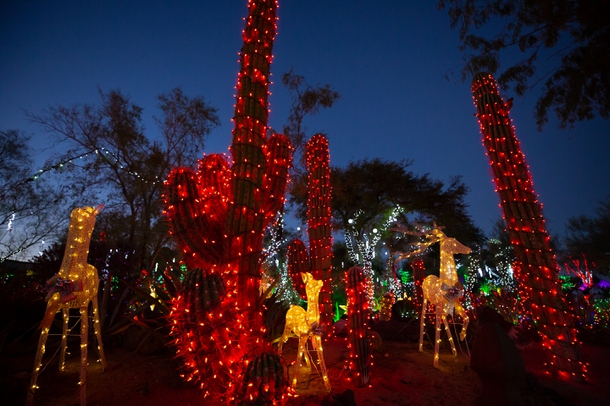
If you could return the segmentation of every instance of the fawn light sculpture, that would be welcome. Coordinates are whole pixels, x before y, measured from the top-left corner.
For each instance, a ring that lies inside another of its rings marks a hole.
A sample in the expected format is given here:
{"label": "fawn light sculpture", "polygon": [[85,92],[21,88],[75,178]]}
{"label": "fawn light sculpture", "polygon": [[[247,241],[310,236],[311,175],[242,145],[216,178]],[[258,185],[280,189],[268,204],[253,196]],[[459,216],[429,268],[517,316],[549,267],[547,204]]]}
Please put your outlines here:
{"label": "fawn light sculpture", "polygon": [[446,316],[456,313],[463,318],[463,325],[460,335],[460,341],[465,340],[469,318],[459,299],[463,294],[463,287],[458,279],[454,257],[454,254],[469,254],[471,249],[452,238],[448,237],[441,231],[443,227],[434,225],[431,230],[422,232],[415,232],[408,230],[402,225],[396,229],[406,234],[424,237],[426,241],[415,244],[418,248],[415,252],[400,254],[398,259],[403,259],[421,252],[437,241],[440,245],[440,276],[430,275],[426,277],[422,285],[423,295],[423,302],[420,323],[419,351],[423,353],[423,340],[425,321],[425,316],[428,302],[434,305],[436,318],[435,347],[433,366],[438,369],[441,320],[444,325],[454,355],[458,355],[456,349]]}
{"label": "fawn light sculpture", "polygon": [[306,287],[308,305],[306,310],[299,306],[292,306],[288,311],[286,315],[286,322],[284,331],[279,340],[278,352],[281,356],[283,344],[290,338],[293,337],[299,338],[299,342],[292,387],[296,386],[298,378],[298,373],[303,357],[308,368],[311,368],[311,363],[306,351],[307,341],[311,340],[313,348],[316,352],[326,390],[331,391],[331,386],[328,377],[324,359],[321,337],[319,305],[318,300],[319,295],[324,283],[322,280],[316,280],[309,271],[301,274]]}
{"label": "fawn light sculpture", "polygon": [[58,311],[63,310],[63,329],[59,365],[60,371],[64,371],[68,331],[69,313],[70,309],[76,308],[80,309],[81,335],[80,400],[81,406],[86,405],[87,350],[89,323],[89,304],[92,303],[94,327],[103,371],[105,367],[105,358],[103,348],[99,318],[98,298],[97,297],[99,280],[97,270],[94,266],[87,263],[90,242],[97,214],[102,210],[103,204],[95,208],[87,206],[74,209],[71,214],[66,248],[59,272],[46,283],[52,287],[47,296],[47,308],[40,326],[41,332],[33,371],[26,401],[28,405],[32,403],[37,380],[42,364],[42,359],[45,352],[45,346],[51,325]]}

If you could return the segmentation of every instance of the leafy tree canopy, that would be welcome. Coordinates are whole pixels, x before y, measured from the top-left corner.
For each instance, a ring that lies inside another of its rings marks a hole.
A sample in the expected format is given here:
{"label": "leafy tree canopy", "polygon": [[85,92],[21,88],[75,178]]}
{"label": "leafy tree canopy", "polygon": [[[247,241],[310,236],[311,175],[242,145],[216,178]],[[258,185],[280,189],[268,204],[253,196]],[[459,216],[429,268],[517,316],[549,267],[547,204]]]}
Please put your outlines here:
{"label": "leafy tree canopy", "polygon": [[[460,177],[454,177],[447,186],[441,181],[432,179],[427,175],[417,175],[406,169],[413,163],[409,161],[392,162],[377,158],[375,159],[350,162],[345,168],[333,167],[331,173],[333,228],[337,230],[348,228],[348,220],[357,218],[359,228],[363,229],[375,227],[384,222],[395,207],[399,206],[404,210],[399,220],[405,222],[414,220],[428,222],[436,221],[438,225],[443,225],[448,235],[456,238],[466,245],[483,242],[483,234],[473,223],[467,212],[467,206],[464,199],[468,191],[467,186],[463,184]],[[307,191],[305,179],[301,178],[295,180],[289,201],[296,206],[298,218],[305,222]]]}
{"label": "leafy tree canopy", "polygon": [[592,217],[586,216],[578,216],[570,218],[567,226],[566,249],[569,256],[576,259],[582,259],[583,255],[590,263],[593,262],[597,270],[603,274],[610,275],[610,196],[601,201],[596,211],[596,215]]}
{"label": "leafy tree canopy", "polygon": [[[499,71],[498,82],[504,88],[513,89],[520,97],[543,81],[542,94],[536,103],[534,115],[540,130],[547,123],[549,110],[555,111],[562,129],[576,122],[591,119],[597,115],[607,119],[610,114],[610,34],[610,2],[603,0],[439,0],[438,8],[448,10],[452,28],[458,27],[460,35],[460,50],[465,52],[465,65],[462,70],[462,80],[470,79],[475,72],[484,71],[494,74]],[[501,56],[509,58],[519,53],[523,56],[516,62],[501,70]],[[546,67],[547,61],[551,61],[550,68]]]}

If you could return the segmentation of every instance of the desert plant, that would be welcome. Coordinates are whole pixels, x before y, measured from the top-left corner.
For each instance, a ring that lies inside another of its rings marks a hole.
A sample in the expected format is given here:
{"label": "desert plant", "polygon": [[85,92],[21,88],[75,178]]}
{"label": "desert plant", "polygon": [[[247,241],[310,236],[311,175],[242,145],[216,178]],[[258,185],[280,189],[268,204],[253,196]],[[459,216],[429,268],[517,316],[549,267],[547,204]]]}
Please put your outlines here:
{"label": "desert plant", "polygon": [[347,272],[346,276],[347,280],[348,302],[348,331],[350,354],[350,360],[349,364],[357,386],[361,387],[367,385],[370,379],[369,370],[371,362],[371,352],[369,336],[368,337],[369,329],[368,325],[370,317],[370,310],[366,287],[366,280],[362,267],[352,267]]}

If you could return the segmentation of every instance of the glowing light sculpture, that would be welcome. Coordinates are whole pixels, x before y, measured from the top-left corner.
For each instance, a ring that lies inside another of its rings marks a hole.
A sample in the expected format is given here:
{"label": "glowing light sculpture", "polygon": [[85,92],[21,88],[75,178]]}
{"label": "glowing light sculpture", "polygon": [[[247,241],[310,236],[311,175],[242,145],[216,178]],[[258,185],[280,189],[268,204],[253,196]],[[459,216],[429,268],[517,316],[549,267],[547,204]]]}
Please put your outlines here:
{"label": "glowing light sculpture", "polygon": [[105,357],[103,347],[99,317],[98,299],[97,295],[99,282],[97,268],[87,263],[90,242],[97,214],[102,210],[103,204],[95,208],[87,206],[74,209],[71,213],[65,252],[59,272],[47,282],[52,288],[47,296],[47,308],[40,326],[41,330],[34,366],[26,401],[29,406],[33,401],[34,392],[37,388],[37,380],[41,367],[50,327],[58,311],[63,310],[63,329],[59,365],[60,371],[64,371],[67,341],[69,314],[71,308],[80,309],[81,337],[80,398],[80,404],[84,406],[86,402],[86,391],[88,358],[89,304],[92,303],[94,328],[101,360],[102,370],[105,370]]}
{"label": "glowing light sculpture", "polygon": [[[249,0],[238,78],[230,165],[223,156],[217,154],[203,157],[196,172],[188,168],[175,168],[167,179],[166,209],[173,235],[184,252],[184,261],[193,273],[197,268],[209,278],[222,282],[225,292],[218,303],[198,315],[197,301],[186,300],[199,286],[189,284],[173,302],[170,318],[179,356],[184,360],[187,372],[184,378],[199,382],[211,401],[237,403],[250,401],[242,398],[244,387],[259,388],[261,392],[248,389],[247,397],[258,401],[283,402],[286,389],[278,388],[272,392],[250,381],[250,365],[266,365],[274,349],[265,341],[259,293],[263,233],[266,225],[274,219],[284,203],[284,194],[293,151],[286,137],[276,133],[267,139],[268,90],[272,49],[276,28],[277,0]],[[269,375],[262,374],[259,379],[268,379]]]}
{"label": "glowing light sculpture", "polygon": [[464,295],[464,289],[458,278],[454,256],[456,254],[469,254],[472,250],[453,238],[447,237],[442,231],[442,227],[434,225],[432,229],[420,232],[414,232],[399,224],[396,230],[407,234],[424,237],[425,241],[416,244],[417,250],[413,252],[399,255],[400,259],[415,255],[423,251],[435,243],[439,243],[440,261],[439,278],[435,275],[430,275],[425,278],[422,284],[423,299],[420,326],[419,351],[423,353],[423,341],[427,303],[434,304],[435,322],[435,344],[433,366],[438,369],[441,322],[444,326],[451,346],[453,355],[458,356],[446,316],[453,316],[456,312],[463,320],[463,325],[460,334],[460,341],[465,340],[469,322],[469,318],[459,299]]}
{"label": "glowing light sculpture", "polygon": [[577,381],[583,381],[586,373],[586,365],[581,361],[580,344],[576,337],[576,332],[572,322],[558,276],[558,266],[553,252],[550,246],[550,237],[546,230],[541,205],[533,188],[532,178],[509,117],[509,112],[512,105],[511,99],[505,103],[500,95],[498,86],[492,75],[485,73],[477,73],[473,78],[472,87],[473,98],[483,140],[494,176],[494,180],[516,260],[513,269],[519,284],[519,293],[543,340],[543,347],[547,356],[550,371],[554,374]]}
{"label": "glowing light sculpture", "polygon": [[370,367],[372,364],[372,359],[371,342],[369,336],[369,328],[370,312],[369,301],[367,293],[367,284],[364,270],[360,267],[352,267],[346,273],[347,300],[348,320],[348,346],[350,353],[349,368],[353,379],[358,387],[362,387],[368,385],[370,380]]}
{"label": "glowing light sculpture", "polygon": [[292,387],[296,386],[298,379],[298,373],[303,357],[308,368],[312,368],[307,352],[308,340],[311,340],[313,348],[316,352],[322,376],[326,388],[330,393],[331,387],[325,364],[321,337],[322,333],[320,326],[319,295],[323,287],[323,281],[315,279],[309,271],[301,274],[306,287],[307,297],[307,311],[299,306],[291,306],[286,315],[286,319],[285,328],[282,335],[279,340],[278,348],[278,352],[281,356],[283,344],[290,338],[295,337],[299,339],[299,344],[292,383]]}

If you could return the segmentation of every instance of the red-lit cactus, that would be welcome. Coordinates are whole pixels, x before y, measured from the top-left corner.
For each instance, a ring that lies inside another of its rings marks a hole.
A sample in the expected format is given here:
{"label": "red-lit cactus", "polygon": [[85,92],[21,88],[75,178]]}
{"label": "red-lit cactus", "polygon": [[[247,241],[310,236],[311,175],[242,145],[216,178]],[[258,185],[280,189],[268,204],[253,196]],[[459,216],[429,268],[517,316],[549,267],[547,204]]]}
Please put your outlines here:
{"label": "red-lit cactus", "polygon": [[294,288],[303,300],[307,300],[305,285],[301,276],[301,273],[306,272],[311,272],[311,267],[309,261],[309,254],[305,245],[300,239],[294,239],[288,244],[287,251],[288,273],[291,277]]}
{"label": "red-lit cactus", "polygon": [[509,116],[509,112],[512,105],[509,100],[506,104],[500,95],[495,79],[490,74],[478,73],[473,78],[472,91],[483,140],[495,179],[496,190],[500,197],[502,209],[516,259],[514,266],[515,275],[519,283],[519,292],[541,335],[551,371],[574,380],[583,380],[587,367],[581,362],[580,345],[576,338],[576,331],[573,327],[558,277],[558,266],[549,242],[550,238],[546,230],[540,204],[534,191],[532,179]]}
{"label": "red-lit cactus", "polygon": [[370,379],[369,370],[372,358],[368,324],[370,316],[369,302],[366,287],[366,280],[362,267],[352,267],[346,273],[348,321],[348,334],[350,354],[350,370],[357,386],[361,387],[367,385]]}
{"label": "red-lit cactus", "polygon": [[269,349],[260,353],[252,358],[245,369],[244,377],[238,390],[237,395],[238,400],[236,406],[248,406],[271,405],[281,403],[286,390],[288,377],[280,356]]}
{"label": "red-lit cactus", "polygon": [[332,240],[331,227],[332,210],[331,206],[332,192],[330,181],[330,158],[327,138],[320,134],[313,136],[306,144],[306,162],[308,173],[307,189],[308,193],[307,201],[308,231],[310,248],[308,253],[304,243],[296,238],[288,246],[288,268],[295,288],[302,298],[305,299],[305,291],[300,272],[311,272],[315,279],[322,280],[324,284],[320,296],[320,322],[323,332],[326,336],[330,336],[333,317],[331,279]]}
{"label": "red-lit cactus", "polygon": [[307,200],[308,214],[308,231],[310,246],[310,257],[312,273],[315,278],[324,282],[319,301],[320,313],[320,321],[323,332],[326,336],[330,336],[333,319],[332,292],[331,286],[332,234],[331,229],[332,209],[331,205],[332,197],[332,191],[330,181],[330,158],[328,140],[324,135],[319,134],[314,136],[306,143],[306,162],[308,173],[308,196]]}
{"label": "red-lit cactus", "polygon": [[185,260],[189,267],[197,267],[208,268],[218,265],[225,257],[224,249],[226,220],[228,203],[232,201],[231,188],[232,173],[227,160],[224,156],[217,154],[207,156],[200,160],[197,172],[187,168],[177,168],[171,172],[166,183],[167,188],[166,199],[166,215],[170,218],[172,234],[184,252]]}
{"label": "red-lit cactus", "polygon": [[[263,341],[264,331],[259,304],[260,263],[264,228],[282,207],[292,153],[288,139],[279,133],[267,138],[267,102],[271,53],[276,27],[277,0],[249,0],[249,13],[243,35],[244,43],[241,54],[241,64],[237,86],[231,164],[221,155],[210,155],[201,159],[197,172],[184,168],[175,168],[167,179],[166,209],[173,235],[183,251],[186,264],[191,268],[198,267],[205,270],[190,270],[184,288],[174,301],[170,319],[179,355],[183,357],[187,367],[187,379],[199,381],[213,401],[240,401],[246,371],[253,365],[275,365],[258,360],[259,355],[272,349]],[[265,392],[254,394],[251,385],[247,395],[260,400],[266,399],[270,402],[283,398],[284,388],[277,384],[277,394],[265,394],[266,386],[254,386]],[[224,293],[216,304],[218,289]]]}

